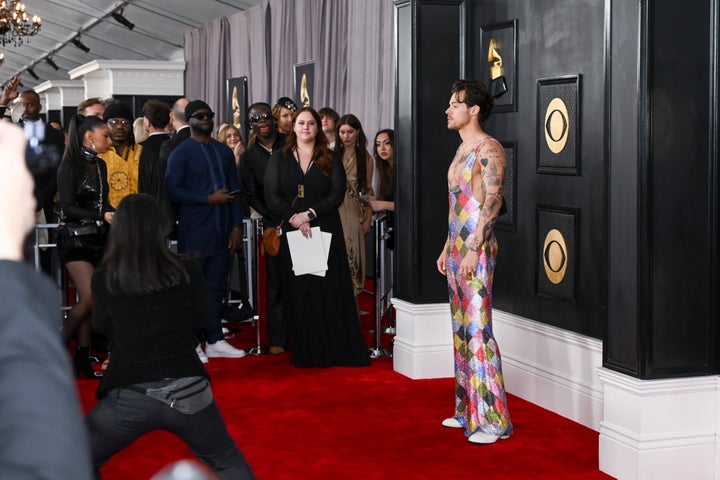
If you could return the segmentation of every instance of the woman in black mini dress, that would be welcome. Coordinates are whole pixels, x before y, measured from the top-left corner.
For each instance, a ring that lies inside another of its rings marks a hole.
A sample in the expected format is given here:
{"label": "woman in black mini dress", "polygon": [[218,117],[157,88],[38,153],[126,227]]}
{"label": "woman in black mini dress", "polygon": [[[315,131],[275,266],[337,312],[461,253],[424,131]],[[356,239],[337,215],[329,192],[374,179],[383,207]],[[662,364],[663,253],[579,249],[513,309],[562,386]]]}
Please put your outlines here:
{"label": "woman in black mini dress", "polygon": [[108,202],[107,168],[104,161],[96,156],[108,150],[111,142],[107,125],[95,116],[76,115],[70,120],[68,142],[58,172],[58,190],[61,208],[61,225],[58,237],[58,253],[60,260],[66,268],[76,288],[80,300],[69,310],[63,325],[64,342],[69,343],[77,332],[77,350],[74,357],[75,374],[82,374],[89,378],[98,378],[102,375],[94,371],[89,360],[89,346],[92,330],[91,317],[92,305],[90,287],[93,272],[101,260],[105,246],[107,226],[112,223],[114,209]]}

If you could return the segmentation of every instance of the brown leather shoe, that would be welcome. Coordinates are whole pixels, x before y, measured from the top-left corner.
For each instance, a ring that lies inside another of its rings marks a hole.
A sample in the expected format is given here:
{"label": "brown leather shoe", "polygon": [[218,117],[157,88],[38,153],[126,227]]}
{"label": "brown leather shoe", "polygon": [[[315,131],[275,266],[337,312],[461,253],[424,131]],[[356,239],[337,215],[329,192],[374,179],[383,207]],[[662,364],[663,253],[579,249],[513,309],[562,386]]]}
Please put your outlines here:
{"label": "brown leather shoe", "polygon": [[281,354],[285,352],[285,350],[283,347],[275,346],[271,346],[269,350],[270,354]]}

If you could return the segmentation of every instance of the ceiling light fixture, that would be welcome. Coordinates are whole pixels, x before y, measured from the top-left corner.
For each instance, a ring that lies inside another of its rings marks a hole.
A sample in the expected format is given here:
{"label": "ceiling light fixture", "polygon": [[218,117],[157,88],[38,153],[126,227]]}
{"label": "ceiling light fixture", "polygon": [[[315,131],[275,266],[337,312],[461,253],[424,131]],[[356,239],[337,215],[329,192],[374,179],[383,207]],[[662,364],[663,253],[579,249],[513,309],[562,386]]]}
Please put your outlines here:
{"label": "ceiling light fixture", "polygon": [[52,67],[53,69],[58,70],[61,68],[55,63],[51,57],[46,57],[45,59],[46,63]]}
{"label": "ceiling light fixture", "polygon": [[25,5],[18,0],[0,0],[0,43],[3,47],[9,44],[16,46],[21,46],[25,40],[24,37],[35,36],[41,28],[41,19],[38,15],[33,15],[32,20],[26,10]]}
{"label": "ceiling light fixture", "polygon": [[135,24],[129,21],[123,14],[125,8],[121,8],[111,13],[111,16],[118,22],[130,30],[134,30]]}
{"label": "ceiling light fixture", "polygon": [[86,45],[82,43],[79,37],[76,37],[71,40],[71,42],[73,45],[87,53],[91,52],[90,51],[90,48],[86,46]]}
{"label": "ceiling light fixture", "polygon": [[35,72],[32,67],[28,67],[27,70],[27,71],[35,80],[39,80],[39,77]]}

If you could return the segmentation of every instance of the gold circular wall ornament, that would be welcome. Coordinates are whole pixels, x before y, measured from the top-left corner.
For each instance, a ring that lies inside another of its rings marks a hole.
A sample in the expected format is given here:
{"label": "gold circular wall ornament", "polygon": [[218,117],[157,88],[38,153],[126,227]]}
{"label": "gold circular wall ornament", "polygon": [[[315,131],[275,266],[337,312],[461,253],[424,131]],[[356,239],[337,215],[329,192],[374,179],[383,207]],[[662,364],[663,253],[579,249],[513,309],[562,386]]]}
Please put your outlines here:
{"label": "gold circular wall ornament", "polygon": [[546,275],[552,284],[559,284],[564,278],[566,274],[569,256],[566,244],[562,233],[556,229],[552,229],[546,235],[543,248],[543,262]]}
{"label": "gold circular wall ornament", "polygon": [[545,135],[545,139],[549,149],[556,154],[560,153],[565,147],[568,140],[570,127],[568,110],[566,105],[562,99],[555,97],[548,105],[546,110],[544,126]]}

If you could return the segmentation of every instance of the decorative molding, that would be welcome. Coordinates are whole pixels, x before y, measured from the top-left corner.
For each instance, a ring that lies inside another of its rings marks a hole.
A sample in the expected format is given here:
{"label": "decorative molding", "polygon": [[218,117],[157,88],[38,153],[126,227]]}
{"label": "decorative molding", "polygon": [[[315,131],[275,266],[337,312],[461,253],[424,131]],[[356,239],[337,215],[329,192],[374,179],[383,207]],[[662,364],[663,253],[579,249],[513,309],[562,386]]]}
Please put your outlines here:
{"label": "decorative molding", "polygon": [[715,376],[653,380],[641,380],[604,368],[598,368],[597,373],[604,386],[604,417],[601,423],[599,445],[599,458],[600,470],[619,479],[658,480],[681,478],[691,478],[695,480],[715,480],[720,478],[720,450],[718,446],[720,391],[720,377]]}
{"label": "decorative molding", "polygon": [[602,365],[602,341],[498,310],[493,310],[493,328],[502,356],[503,374],[508,392],[572,420],[594,430],[598,430],[602,418],[603,404],[602,386],[594,371]]}
{"label": "decorative molding", "polygon": [[84,96],[85,90],[83,82],[79,80],[55,80],[44,82],[36,86],[34,89],[40,96],[45,95],[45,101],[43,105],[43,111],[47,112],[51,110],[61,110],[66,106],[75,106],[87,97]]}
{"label": "decorative molding", "polygon": [[115,95],[182,95],[184,91],[184,77],[185,63],[181,61],[129,61],[107,60],[94,60],[69,71],[70,79],[82,79],[85,83],[85,93],[87,98],[96,96],[106,98]]}
{"label": "decorative molding", "polygon": [[415,304],[395,298],[391,301],[396,311],[396,334],[393,344],[393,362],[395,371],[414,379],[433,378],[446,378],[454,376],[454,368],[450,308],[448,304]]}
{"label": "decorative molding", "polygon": [[[596,375],[596,369],[602,365],[602,341],[543,324],[499,310],[493,310],[493,327],[502,357],[503,372],[508,392],[559,414],[588,427],[598,430],[602,416],[603,403],[602,387]],[[429,304],[417,305],[393,298],[392,303],[396,310],[397,327],[393,353],[395,371],[414,379],[450,377],[454,376],[452,352],[452,329],[448,304]]]}
{"label": "decorative molding", "polygon": [[139,70],[166,71],[175,71],[184,72],[186,64],[182,61],[143,61],[121,60],[94,60],[73,69],[68,72],[71,79],[79,78],[98,71],[105,70],[118,71],[122,70],[135,71]]}

